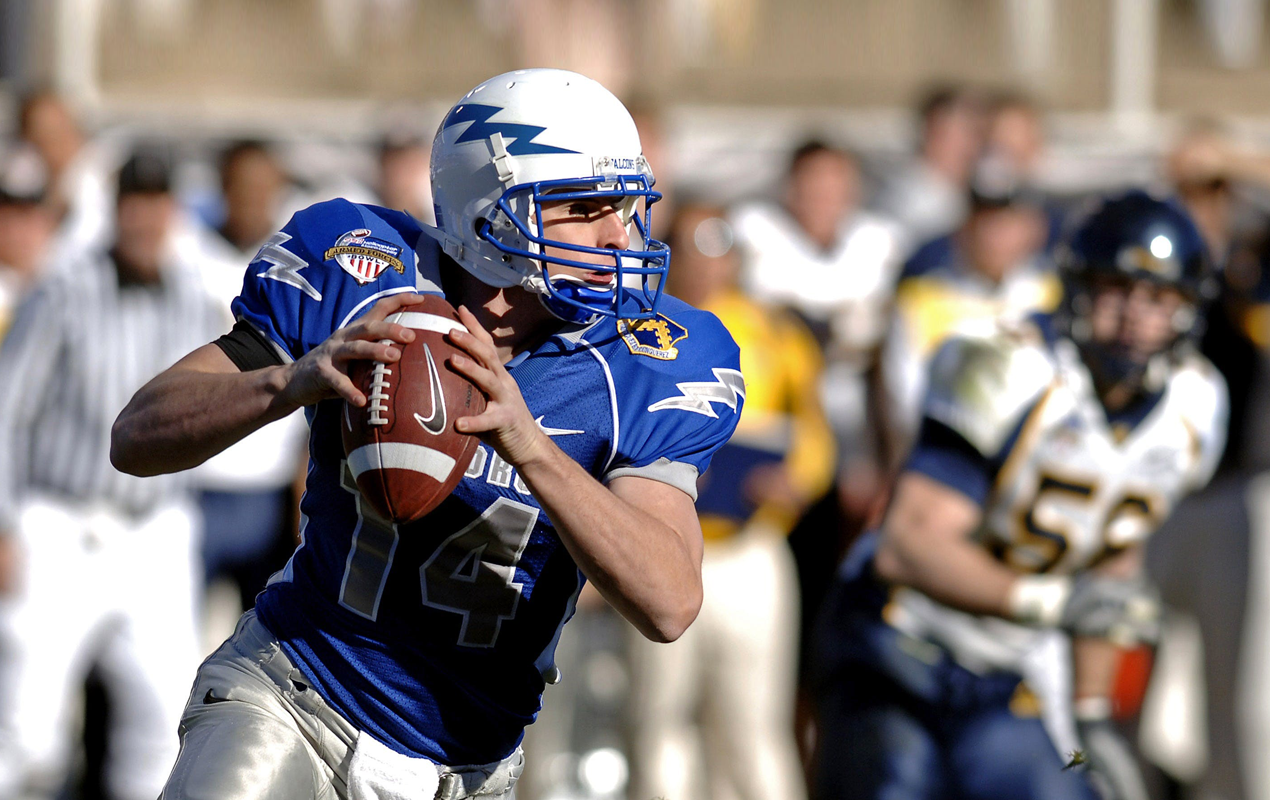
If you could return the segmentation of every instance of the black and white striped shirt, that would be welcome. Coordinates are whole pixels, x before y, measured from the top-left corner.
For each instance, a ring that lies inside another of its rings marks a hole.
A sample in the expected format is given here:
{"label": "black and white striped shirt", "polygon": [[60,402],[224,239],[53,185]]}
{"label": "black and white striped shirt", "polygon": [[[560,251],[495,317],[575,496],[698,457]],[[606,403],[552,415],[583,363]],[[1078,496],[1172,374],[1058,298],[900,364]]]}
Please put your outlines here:
{"label": "black and white striped shirt", "polygon": [[121,283],[114,261],[107,253],[90,251],[59,264],[20,306],[0,349],[0,527],[11,528],[16,509],[28,495],[50,496],[83,506],[104,506],[125,514],[143,514],[184,491],[188,480],[183,474],[141,478],[117,472],[109,462],[110,430],[116,417],[140,386],[189,352],[216,337],[219,318],[195,269],[175,265],[165,270],[161,282],[149,285]]}

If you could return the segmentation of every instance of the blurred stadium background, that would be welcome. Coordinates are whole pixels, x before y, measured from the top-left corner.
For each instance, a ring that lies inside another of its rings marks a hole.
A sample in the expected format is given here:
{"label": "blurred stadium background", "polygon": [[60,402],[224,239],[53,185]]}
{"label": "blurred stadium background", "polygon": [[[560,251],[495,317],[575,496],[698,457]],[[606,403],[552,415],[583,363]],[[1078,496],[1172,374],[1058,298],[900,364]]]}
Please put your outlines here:
{"label": "blurred stadium background", "polygon": [[[1205,346],[1231,384],[1234,406],[1229,453],[1214,493],[1249,508],[1242,524],[1170,527],[1154,544],[1150,560],[1172,609],[1137,735],[1158,798],[1270,798],[1270,768],[1260,756],[1270,742],[1270,559],[1264,489],[1270,434],[1260,423],[1269,402],[1270,282],[1261,276],[1270,221],[1270,49],[1262,0],[0,0],[0,207],[43,206],[58,232],[48,240],[0,212],[0,332],[24,295],[70,251],[112,241],[115,172],[138,144],[164,151],[181,214],[172,227],[173,258],[199,265],[222,306],[256,245],[296,209],[333,196],[390,203],[428,217],[427,150],[440,115],[467,89],[493,74],[528,66],[562,67],[593,76],[629,102],[660,185],[685,215],[674,232],[677,266],[739,255],[742,284],[756,300],[792,311],[816,341],[812,360],[838,453],[835,468],[809,481],[791,519],[805,626],[833,559],[885,501],[885,476],[904,450],[905,423],[875,412],[912,394],[903,376],[955,322],[925,318],[913,281],[938,280],[957,250],[1000,265],[969,288],[951,282],[957,314],[979,319],[1053,304],[1039,287],[1051,278],[1053,234],[1086,197],[1137,184],[1182,193],[1226,273]],[[560,648],[565,682],[546,691],[544,719],[530,731],[522,800],[647,800],[641,757],[684,731],[649,731],[650,662],[631,647],[621,620],[594,602],[581,609]],[[218,642],[262,578],[218,566],[206,587],[204,640]],[[99,796],[96,776],[110,704],[89,676],[82,748],[66,796]],[[685,756],[683,770],[727,797],[727,757]],[[244,547],[257,571],[285,557],[294,520],[277,523],[278,537]],[[813,737],[790,685],[776,736],[805,745]],[[972,227],[977,215],[1005,208],[1035,214],[1015,229]],[[214,474],[200,479],[210,530],[230,488]],[[685,689],[683,724],[710,726],[708,701]],[[831,210],[828,233],[820,237],[802,202]],[[837,270],[829,284],[797,285],[818,270]],[[270,479],[285,491],[293,465],[284,462]],[[794,662],[795,635],[773,643]],[[203,548],[210,566],[234,559]],[[784,278],[760,265],[793,263]],[[40,258],[20,255],[34,236]],[[234,250],[208,244],[218,231]],[[283,435],[271,447],[300,449]],[[235,212],[254,222],[234,231]]]}

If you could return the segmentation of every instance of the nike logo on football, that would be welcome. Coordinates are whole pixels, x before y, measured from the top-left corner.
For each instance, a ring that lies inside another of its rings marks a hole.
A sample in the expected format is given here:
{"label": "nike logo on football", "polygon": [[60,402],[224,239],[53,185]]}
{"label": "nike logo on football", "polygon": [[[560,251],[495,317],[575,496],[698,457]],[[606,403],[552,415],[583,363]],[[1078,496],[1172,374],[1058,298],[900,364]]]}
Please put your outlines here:
{"label": "nike logo on football", "polygon": [[555,428],[546,427],[543,423],[544,415],[540,415],[535,421],[543,432],[549,436],[559,436],[585,433],[585,430],[579,430]]}
{"label": "nike logo on football", "polygon": [[431,391],[432,407],[430,415],[426,418],[417,413],[412,414],[416,421],[430,434],[439,435],[445,431],[447,421],[445,403],[439,374],[433,357],[429,347],[424,343],[425,356],[427,361]]}

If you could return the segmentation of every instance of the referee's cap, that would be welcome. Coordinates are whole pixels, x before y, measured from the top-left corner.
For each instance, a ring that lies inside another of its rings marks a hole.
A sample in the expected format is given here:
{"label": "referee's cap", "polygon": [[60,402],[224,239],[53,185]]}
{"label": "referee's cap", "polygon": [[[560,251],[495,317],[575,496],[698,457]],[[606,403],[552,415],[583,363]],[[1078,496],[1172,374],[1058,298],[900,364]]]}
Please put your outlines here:
{"label": "referee's cap", "polygon": [[31,146],[15,144],[9,147],[0,146],[0,204],[25,205],[36,205],[44,200],[48,187],[48,173],[43,161]]}
{"label": "referee's cap", "polygon": [[172,175],[171,158],[166,149],[156,146],[142,146],[135,149],[119,171],[117,192],[120,197],[129,194],[169,194],[172,187]]}

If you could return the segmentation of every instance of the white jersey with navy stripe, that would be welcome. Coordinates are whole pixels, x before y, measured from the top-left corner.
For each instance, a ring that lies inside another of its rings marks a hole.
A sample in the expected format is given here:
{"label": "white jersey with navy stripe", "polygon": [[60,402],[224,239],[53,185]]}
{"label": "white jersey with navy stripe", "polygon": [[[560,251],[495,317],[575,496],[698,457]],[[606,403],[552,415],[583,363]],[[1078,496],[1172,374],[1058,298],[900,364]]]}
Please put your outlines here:
{"label": "white jersey with navy stripe", "polygon": [[[1109,415],[1096,397],[1089,374],[1073,342],[1060,337],[1047,342],[1038,327],[1030,324],[1003,329],[991,336],[950,340],[933,361],[924,417],[953,431],[994,465],[994,474],[983,498],[984,517],[976,538],[995,559],[1021,573],[1074,574],[1143,541],[1161,524],[1181,497],[1208,482],[1224,447],[1227,406],[1225,383],[1213,366],[1199,355],[1187,355],[1157,378],[1158,392],[1123,416]],[[887,611],[887,620],[906,632],[943,645],[967,668],[981,672],[1000,669],[1018,672],[1047,634],[998,618],[972,615],[944,606],[915,591],[900,589]],[[920,451],[912,463],[923,464]]]}

